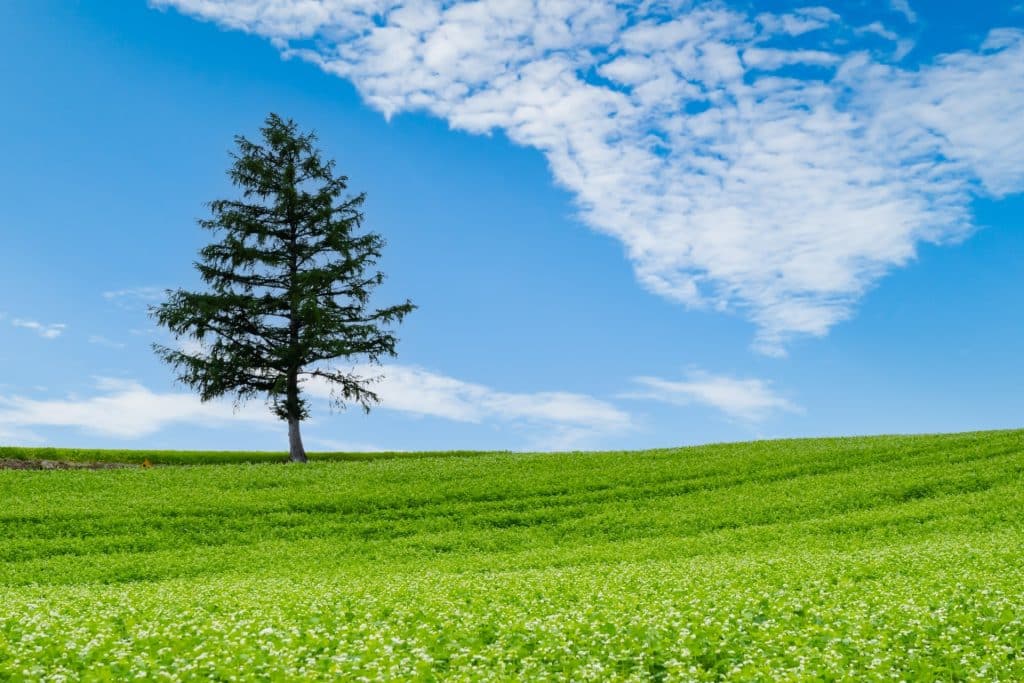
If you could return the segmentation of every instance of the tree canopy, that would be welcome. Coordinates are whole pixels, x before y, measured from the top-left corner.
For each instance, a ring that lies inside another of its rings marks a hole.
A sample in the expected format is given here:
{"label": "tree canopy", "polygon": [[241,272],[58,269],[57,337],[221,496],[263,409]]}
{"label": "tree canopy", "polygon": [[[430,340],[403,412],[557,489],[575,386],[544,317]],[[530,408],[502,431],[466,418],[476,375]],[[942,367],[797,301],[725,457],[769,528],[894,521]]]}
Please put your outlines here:
{"label": "tree canopy", "polygon": [[310,414],[302,384],[311,379],[328,384],[337,405],[355,404],[368,411],[380,399],[371,387],[375,378],[339,368],[337,360],[379,363],[382,358],[396,355],[397,338],[392,328],[416,307],[410,301],[381,308],[371,307],[371,296],[385,275],[376,268],[386,241],[377,233],[362,230],[365,194],[347,195],[348,177],[335,174],[335,161],[325,161],[316,147],[316,134],[301,132],[295,122],[270,113],[256,142],[237,135],[229,175],[242,197],[209,202],[210,217],[198,222],[218,239],[201,249],[195,267],[206,287],[202,291],[168,290],[166,301],[150,309],[154,319],[184,345],[153,345],[156,353],[176,370],[178,380],[195,389],[203,401],[229,395],[238,402],[264,395],[275,414],[289,424],[290,459],[306,461],[298,424]]}

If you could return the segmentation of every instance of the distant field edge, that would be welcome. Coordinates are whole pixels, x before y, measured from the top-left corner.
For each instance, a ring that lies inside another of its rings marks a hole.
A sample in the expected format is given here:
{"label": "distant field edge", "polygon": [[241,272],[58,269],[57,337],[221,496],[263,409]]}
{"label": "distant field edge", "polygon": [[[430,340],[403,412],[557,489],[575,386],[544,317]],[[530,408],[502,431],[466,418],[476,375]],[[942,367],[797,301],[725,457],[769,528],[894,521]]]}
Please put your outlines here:
{"label": "distant field edge", "polygon": [[[104,463],[168,465],[194,465],[280,463],[287,461],[287,451],[175,450],[145,449],[118,449],[0,446],[0,460],[45,461],[81,463]],[[771,445],[782,448],[788,445],[816,443],[820,445],[870,446],[893,441],[910,442],[932,440],[982,439],[999,436],[1020,436],[1024,440],[1024,428],[948,433],[892,434],[871,436],[813,437],[727,442],[645,449],[633,451],[615,450],[587,451],[591,453],[664,453],[668,451],[695,451],[720,448],[741,449],[747,446],[762,448]],[[452,450],[448,451],[395,451],[309,452],[310,461],[333,462],[428,458],[469,457],[513,454],[511,450]]]}
{"label": "distant field edge", "polygon": [[[147,462],[153,465],[196,465],[282,463],[288,461],[287,451],[217,451],[138,449],[104,449],[0,446],[0,460],[53,461],[59,462],[141,464]],[[453,457],[470,457],[489,454],[507,453],[504,451],[482,451],[461,450],[457,451],[426,451],[308,452],[311,461],[364,461],[403,458],[407,459]]]}

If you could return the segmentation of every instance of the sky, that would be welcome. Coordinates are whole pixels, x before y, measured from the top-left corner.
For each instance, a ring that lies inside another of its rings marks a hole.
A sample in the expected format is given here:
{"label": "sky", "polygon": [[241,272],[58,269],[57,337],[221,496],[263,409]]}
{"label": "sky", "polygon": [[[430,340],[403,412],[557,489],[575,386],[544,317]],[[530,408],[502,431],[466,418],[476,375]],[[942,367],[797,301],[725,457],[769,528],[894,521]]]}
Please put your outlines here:
{"label": "sky", "polygon": [[1024,2],[899,0],[682,2],[349,0],[10,0],[0,4],[0,187],[0,444],[127,448],[286,449],[286,430],[263,403],[199,402],[152,353],[151,344],[174,342],[146,314],[169,288],[200,286],[192,264],[209,235],[195,224],[211,199],[237,196],[226,175],[233,135],[254,136],[270,111],[317,132],[321,149],[366,197],[366,226],[386,237],[380,305],[412,299],[419,307],[399,329],[399,355],[373,371],[382,403],[369,414],[332,410],[317,386],[304,435],[308,450],[629,449],[781,437],[958,431],[1022,427],[1024,413]]}

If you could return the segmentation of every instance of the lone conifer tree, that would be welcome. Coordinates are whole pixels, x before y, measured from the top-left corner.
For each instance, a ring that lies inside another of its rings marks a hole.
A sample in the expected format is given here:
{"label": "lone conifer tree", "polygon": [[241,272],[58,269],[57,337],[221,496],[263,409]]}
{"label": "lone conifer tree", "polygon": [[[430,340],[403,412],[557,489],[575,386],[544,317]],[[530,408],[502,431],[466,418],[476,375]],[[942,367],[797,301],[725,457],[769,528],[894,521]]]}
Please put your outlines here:
{"label": "lone conifer tree", "polygon": [[360,232],[364,194],[344,198],[348,177],[334,174],[334,161],[322,161],[314,133],[301,133],[294,121],[268,115],[258,144],[238,135],[229,177],[243,191],[240,199],[210,201],[211,217],[198,223],[221,238],[200,250],[196,267],[207,287],[206,291],[167,290],[168,300],[151,309],[151,315],[177,338],[199,341],[199,350],[153,345],[157,354],[176,369],[179,381],[197,390],[202,401],[233,394],[237,403],[264,394],[274,413],[288,423],[291,461],[306,462],[299,423],[308,416],[308,404],[302,393],[302,382],[313,376],[327,382],[339,406],[354,402],[367,411],[379,399],[369,386],[373,379],[328,367],[330,360],[360,358],[376,364],[382,356],[394,356],[397,338],[387,329],[415,308],[411,302],[375,310],[369,308],[371,292],[385,278],[375,267],[385,241],[373,232]]}

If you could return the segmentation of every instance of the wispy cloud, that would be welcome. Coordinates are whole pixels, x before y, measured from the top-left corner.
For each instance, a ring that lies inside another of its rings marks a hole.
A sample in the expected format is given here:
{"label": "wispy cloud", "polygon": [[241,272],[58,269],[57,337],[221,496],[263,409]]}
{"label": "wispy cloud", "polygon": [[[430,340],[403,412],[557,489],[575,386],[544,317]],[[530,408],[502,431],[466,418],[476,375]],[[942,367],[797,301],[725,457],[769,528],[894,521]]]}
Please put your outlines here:
{"label": "wispy cloud", "polygon": [[15,318],[10,323],[15,327],[26,329],[33,331],[45,339],[55,339],[61,335],[67,327],[67,324],[59,323],[46,324],[33,320]]}
{"label": "wispy cloud", "polygon": [[[887,272],[913,259],[919,244],[955,242],[971,232],[970,202],[976,194],[999,196],[1023,189],[1024,31],[995,31],[980,49],[941,56],[911,72],[892,65],[914,43],[897,40],[896,55],[873,52],[867,37],[824,8],[754,15],[719,3],[684,4],[667,20],[661,3],[623,4],[585,0],[534,3],[346,0],[334,3],[276,0],[150,0],[155,4],[267,37],[287,56],[301,57],[353,82],[368,103],[388,116],[403,111],[425,111],[447,120],[453,128],[479,133],[502,129],[512,141],[543,151],[558,182],[575,193],[585,222],[623,242],[641,283],[650,290],[689,306],[741,312],[757,325],[756,349],[778,355],[794,335],[820,336],[851,315],[857,300]],[[811,64],[796,77],[787,67]],[[896,8],[911,18],[913,10],[897,1]]]}
{"label": "wispy cloud", "polygon": [[126,346],[124,343],[114,341],[100,335],[90,335],[88,338],[88,342],[92,344],[114,349],[122,349]]}
{"label": "wispy cloud", "polygon": [[720,411],[730,417],[749,422],[759,422],[778,412],[802,412],[802,408],[775,392],[770,383],[760,379],[741,379],[693,369],[684,380],[670,380],[654,377],[638,377],[633,380],[642,388],[637,391],[623,394],[623,398],[652,400],[682,406],[697,404],[707,406]]}
{"label": "wispy cloud", "polygon": [[[564,392],[515,393],[501,391],[409,366],[389,365],[383,367],[357,368],[362,375],[382,377],[374,387],[383,401],[379,408],[418,417],[433,417],[457,422],[513,426],[529,446],[547,449],[568,448],[631,429],[631,415],[608,403],[583,394]],[[69,428],[116,438],[141,438],[173,425],[229,426],[242,424],[275,426],[281,423],[261,401],[253,401],[236,410],[229,401],[200,402],[195,395],[183,392],[155,392],[135,381],[99,377],[96,383],[97,395],[87,397],[71,396],[60,399],[36,399],[14,394],[0,395],[0,436],[17,434],[22,441],[37,430],[49,427]],[[329,422],[316,420],[317,433],[310,443],[334,450],[380,450],[376,445],[331,441],[326,432]],[[330,399],[330,388],[320,381],[310,381],[304,386],[314,399]],[[326,401],[319,406],[326,411]]]}
{"label": "wispy cloud", "polygon": [[262,404],[250,404],[236,411],[230,403],[222,402],[201,403],[194,395],[182,393],[156,393],[133,381],[99,377],[96,384],[99,395],[87,398],[35,399],[14,395],[0,396],[0,433],[27,434],[31,428],[59,427],[75,429],[90,433],[119,438],[135,438],[150,435],[169,425],[180,424],[219,425],[243,423],[275,424],[279,422]]}
{"label": "wispy cloud", "polygon": [[148,286],[109,291],[102,292],[103,298],[122,308],[131,309],[137,309],[142,308],[150,304],[160,301],[164,298],[164,290],[161,288]]}
{"label": "wispy cloud", "polygon": [[909,23],[913,23],[917,22],[917,15],[910,5],[909,0],[890,0],[890,6],[894,11],[903,15]]}
{"label": "wispy cloud", "polygon": [[874,21],[855,30],[860,34],[872,34],[877,35],[889,41],[896,41],[900,39],[899,34],[886,28],[882,22],[878,21]]}
{"label": "wispy cloud", "polygon": [[[360,367],[356,370],[364,376],[381,378],[372,388],[381,398],[380,409],[467,423],[507,423],[521,426],[532,433],[534,443],[547,449],[567,448],[602,436],[621,433],[633,427],[629,414],[609,403],[584,394],[555,391],[524,393],[506,392],[411,366],[389,364],[381,367]],[[306,384],[310,394],[325,399],[330,397],[330,387],[323,382],[314,380]]]}

